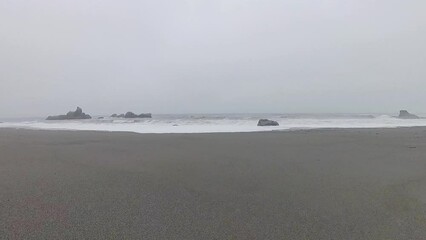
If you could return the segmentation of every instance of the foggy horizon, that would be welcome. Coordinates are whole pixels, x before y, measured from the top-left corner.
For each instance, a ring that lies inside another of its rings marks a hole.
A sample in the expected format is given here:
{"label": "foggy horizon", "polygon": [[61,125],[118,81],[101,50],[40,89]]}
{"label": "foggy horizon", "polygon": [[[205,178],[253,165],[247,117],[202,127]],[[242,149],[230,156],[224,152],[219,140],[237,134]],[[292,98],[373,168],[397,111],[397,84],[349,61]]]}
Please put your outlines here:
{"label": "foggy horizon", "polygon": [[259,115],[260,118],[264,113],[266,117],[268,114],[277,115],[309,115],[325,116],[338,115],[352,115],[350,114],[359,115],[380,115],[380,114],[397,117],[400,110],[407,110],[408,112],[423,116],[426,115],[426,112],[412,111],[412,109],[406,108],[399,108],[394,111],[368,112],[364,111],[352,112],[335,111],[335,112],[318,111],[306,112],[301,111],[297,112],[281,111],[283,112],[269,112],[265,111],[255,112],[190,112],[158,112],[129,109],[122,111],[101,112],[97,112],[96,109],[88,109],[84,107],[75,105],[75,107],[71,107],[62,109],[55,112],[50,112],[43,114],[34,114],[30,115],[26,114],[18,115],[0,115],[0,120],[17,119],[32,119],[37,118],[44,119],[48,116],[52,116],[65,114],[70,111],[75,111],[76,107],[81,107],[84,113],[91,115],[93,117],[108,117],[114,114],[124,114],[127,112],[132,112],[137,114],[146,113],[151,113],[155,116],[164,115],[191,115],[198,116],[207,115],[205,116],[214,115],[226,115],[230,116],[235,115]]}
{"label": "foggy horizon", "polygon": [[239,0],[201,1],[192,0],[168,1],[60,1],[47,0],[42,2],[33,1],[1,1],[0,6],[0,84],[0,118],[15,117],[41,117],[65,113],[79,106],[88,114],[97,115],[128,112],[149,112],[156,114],[261,113],[395,113],[402,109],[415,113],[425,113],[426,64],[426,18],[424,14],[426,2],[418,0],[400,1],[306,1]]}

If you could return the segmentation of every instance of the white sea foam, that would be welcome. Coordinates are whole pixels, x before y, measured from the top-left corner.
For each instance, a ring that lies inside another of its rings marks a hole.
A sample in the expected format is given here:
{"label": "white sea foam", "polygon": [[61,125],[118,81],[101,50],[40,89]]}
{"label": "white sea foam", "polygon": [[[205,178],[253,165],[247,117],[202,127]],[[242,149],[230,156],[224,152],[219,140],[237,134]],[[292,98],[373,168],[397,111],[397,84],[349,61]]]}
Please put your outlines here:
{"label": "white sea foam", "polygon": [[[122,132],[149,133],[202,133],[225,132],[249,132],[300,129],[341,128],[390,128],[403,127],[426,126],[426,119],[421,119],[407,120],[395,118],[388,115],[325,115],[311,115],[307,114],[291,115],[278,115],[280,114],[268,115],[264,114],[250,115],[214,115],[200,116],[178,115],[162,115],[156,116],[152,119],[114,119],[110,118],[86,120],[56,121],[35,120],[33,121],[8,121],[0,123],[0,127],[7,128],[41,129],[50,130],[80,130],[101,131]],[[267,127],[257,127],[257,121],[261,118],[267,118],[278,121],[281,126]]]}

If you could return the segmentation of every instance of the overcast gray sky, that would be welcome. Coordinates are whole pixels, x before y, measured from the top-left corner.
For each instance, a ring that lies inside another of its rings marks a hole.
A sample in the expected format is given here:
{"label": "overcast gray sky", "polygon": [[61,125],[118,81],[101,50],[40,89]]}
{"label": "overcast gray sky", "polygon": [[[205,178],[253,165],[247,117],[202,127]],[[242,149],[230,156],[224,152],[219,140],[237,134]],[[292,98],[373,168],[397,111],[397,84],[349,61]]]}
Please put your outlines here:
{"label": "overcast gray sky", "polygon": [[87,113],[104,114],[127,111],[163,113],[289,112],[397,112],[401,107],[417,112],[426,112],[426,0],[239,0],[95,0],[0,0],[0,117],[27,116],[40,116],[63,113],[80,105]]}

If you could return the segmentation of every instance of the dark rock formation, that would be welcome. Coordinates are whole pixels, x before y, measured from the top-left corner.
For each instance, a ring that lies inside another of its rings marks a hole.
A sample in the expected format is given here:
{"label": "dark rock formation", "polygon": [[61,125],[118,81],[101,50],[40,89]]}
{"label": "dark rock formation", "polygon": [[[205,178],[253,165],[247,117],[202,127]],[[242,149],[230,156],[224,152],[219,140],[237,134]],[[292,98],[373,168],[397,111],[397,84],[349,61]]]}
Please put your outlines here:
{"label": "dark rock formation", "polygon": [[152,115],[149,113],[144,114],[140,114],[138,115],[132,112],[127,112],[124,116],[124,118],[152,118]]}
{"label": "dark rock formation", "polygon": [[73,112],[73,111],[68,112],[66,115],[48,116],[46,120],[65,120],[82,119],[91,119],[91,116],[87,114],[83,113],[82,109],[79,107],[77,107],[76,111]]}
{"label": "dark rock formation", "polygon": [[140,114],[138,115],[132,112],[128,112],[125,114],[116,115],[118,114],[112,114],[111,117],[118,118],[152,118],[152,114],[150,113]]}
{"label": "dark rock formation", "polygon": [[258,126],[279,126],[279,123],[278,122],[266,119],[260,119],[257,125]]}
{"label": "dark rock formation", "polygon": [[139,118],[152,118],[152,114],[150,113],[141,113],[143,114],[139,114],[138,117]]}
{"label": "dark rock formation", "polygon": [[419,119],[419,117],[415,115],[410,113],[406,110],[401,110],[399,115],[398,117],[402,119]]}
{"label": "dark rock formation", "polygon": [[127,112],[124,117],[125,118],[136,118],[139,116],[137,115],[132,112]]}

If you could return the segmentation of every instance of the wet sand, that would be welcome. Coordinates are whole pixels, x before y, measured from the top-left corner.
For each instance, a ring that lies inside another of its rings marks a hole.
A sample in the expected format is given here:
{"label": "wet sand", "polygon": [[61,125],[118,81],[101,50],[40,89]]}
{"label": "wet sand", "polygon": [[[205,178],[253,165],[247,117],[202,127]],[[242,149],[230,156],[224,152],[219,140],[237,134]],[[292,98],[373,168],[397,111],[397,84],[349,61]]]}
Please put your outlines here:
{"label": "wet sand", "polygon": [[289,132],[196,134],[166,134],[160,135],[124,133],[55,131],[0,129],[0,239],[339,239],[426,239],[426,128],[401,128],[397,129],[310,130]]}

